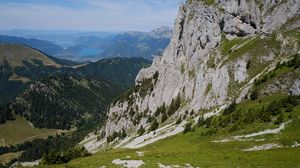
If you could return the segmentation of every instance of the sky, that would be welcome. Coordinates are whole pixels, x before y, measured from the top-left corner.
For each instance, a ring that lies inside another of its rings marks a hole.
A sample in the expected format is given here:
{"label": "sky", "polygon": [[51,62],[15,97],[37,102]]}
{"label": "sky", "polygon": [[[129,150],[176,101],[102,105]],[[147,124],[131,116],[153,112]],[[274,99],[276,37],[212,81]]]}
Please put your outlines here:
{"label": "sky", "polygon": [[15,29],[28,29],[51,30],[73,30],[96,31],[148,31],[161,26],[166,26],[173,27],[174,22],[180,5],[184,0],[0,0],[0,29],[4,30]]}

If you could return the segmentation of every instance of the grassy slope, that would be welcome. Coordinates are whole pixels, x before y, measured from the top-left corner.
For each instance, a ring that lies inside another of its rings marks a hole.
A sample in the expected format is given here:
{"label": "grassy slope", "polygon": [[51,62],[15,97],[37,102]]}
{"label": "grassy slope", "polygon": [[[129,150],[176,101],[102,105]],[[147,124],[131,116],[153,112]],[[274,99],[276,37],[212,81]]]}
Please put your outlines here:
{"label": "grassy slope", "polygon": [[7,123],[0,125],[0,139],[4,138],[5,140],[5,145],[9,145],[19,143],[24,141],[25,140],[32,140],[38,138],[46,138],[50,135],[54,135],[60,130],[52,129],[38,129],[31,126],[25,119],[21,117],[17,117],[16,120],[12,121],[8,121]]}
{"label": "grassy slope", "polygon": [[23,153],[21,152],[17,152],[15,153],[9,153],[1,155],[0,156],[0,164],[4,164],[8,163],[12,160],[17,158]]}
{"label": "grassy slope", "polygon": [[62,66],[58,64],[53,61],[49,58],[38,51],[21,45],[11,44],[1,44],[0,47],[0,62],[2,63],[5,61],[7,61],[9,65],[13,67],[18,66],[24,66],[23,60],[24,61],[32,62],[33,59],[36,59],[42,61],[44,65],[49,65],[57,67],[58,67]]}
{"label": "grassy slope", "polygon": [[[253,138],[255,140],[246,141],[235,141],[223,143],[217,143],[211,141],[219,140],[236,135],[251,133],[261,130],[263,130],[267,127],[272,128],[279,126],[271,123],[267,124],[261,124],[256,122],[247,126],[247,129],[241,129],[231,133],[225,129],[221,129],[216,135],[208,136],[201,135],[202,133],[207,131],[208,129],[204,127],[196,128],[195,132],[190,132],[186,134],[179,134],[155,143],[140,149],[135,150],[121,149],[114,149],[101,152],[89,157],[76,159],[67,164],[69,167],[79,168],[92,167],[97,168],[101,166],[117,167],[110,162],[115,159],[121,159],[128,160],[127,156],[130,156],[130,159],[142,159],[145,163],[145,167],[157,167],[158,163],[161,163],[165,165],[183,165],[188,163],[194,166],[207,167],[270,167],[274,168],[279,167],[300,167],[300,147],[294,148],[288,147],[263,151],[245,152],[241,150],[250,148],[256,145],[261,145],[269,143],[275,143],[283,145],[291,145],[284,142],[292,142],[295,140],[300,140],[300,106],[297,106],[293,112],[293,117],[292,122],[287,125],[286,129],[279,134],[265,135]],[[242,104],[238,105],[238,108],[245,108],[245,109],[258,106],[259,100],[254,101],[247,101]],[[280,96],[272,96],[261,99],[261,103],[266,104],[275,99],[278,99]],[[145,156],[141,157],[138,157],[136,151],[145,151]],[[55,165],[50,167],[65,167],[65,165]],[[266,141],[254,141],[257,139],[263,139]],[[40,166],[44,168],[49,166]],[[289,120],[287,117],[285,121]]]}

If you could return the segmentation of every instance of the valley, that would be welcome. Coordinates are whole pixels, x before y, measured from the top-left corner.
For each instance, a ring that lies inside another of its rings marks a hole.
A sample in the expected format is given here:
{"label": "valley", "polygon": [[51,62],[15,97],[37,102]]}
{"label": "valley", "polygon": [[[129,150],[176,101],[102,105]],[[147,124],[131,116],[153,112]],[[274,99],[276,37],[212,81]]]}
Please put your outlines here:
{"label": "valley", "polygon": [[[177,13],[173,28],[163,26],[150,31],[91,32],[77,31],[32,31],[28,30],[8,31],[0,37],[0,168],[4,167],[17,168],[22,167],[45,168],[153,168],[216,168],[238,167],[295,168],[300,167],[300,2],[296,0],[265,1],[233,0],[187,0],[176,7]],[[131,11],[122,6],[138,7],[137,13],[154,10],[156,6],[162,5],[169,10],[173,2],[147,2],[126,0],[121,2],[103,2],[105,7],[114,11],[113,18],[121,13],[126,14]],[[80,2],[80,6],[72,7],[72,12],[82,9],[89,9],[95,12],[93,6],[103,9],[103,4]],[[159,20],[169,15],[153,18],[147,13],[146,21]],[[54,4],[66,9],[65,4]],[[131,19],[125,18],[127,27]],[[132,18],[138,19],[135,14]],[[24,36],[17,37],[18,33]],[[114,22],[111,26],[120,22]]]}

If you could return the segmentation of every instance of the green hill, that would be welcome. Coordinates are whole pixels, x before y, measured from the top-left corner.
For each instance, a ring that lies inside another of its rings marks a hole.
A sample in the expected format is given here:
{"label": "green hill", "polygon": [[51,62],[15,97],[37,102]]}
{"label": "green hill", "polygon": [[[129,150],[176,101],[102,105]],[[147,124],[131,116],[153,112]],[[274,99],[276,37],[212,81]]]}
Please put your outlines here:
{"label": "green hill", "polygon": [[38,51],[24,46],[12,44],[0,44],[0,85],[1,83],[0,92],[0,105],[4,105],[10,101],[21,91],[28,86],[29,82],[37,79],[42,76],[55,72],[57,68],[61,68],[61,65],[56,63]]}
{"label": "green hill", "polygon": [[11,111],[26,118],[35,126],[41,128],[46,128],[69,129],[78,125],[82,124],[84,119],[97,121],[105,115],[105,111],[112,99],[122,91],[122,88],[118,86],[102,80],[98,80],[66,75],[51,75],[51,76],[43,78],[34,82],[23,92],[15,99],[10,107]]}

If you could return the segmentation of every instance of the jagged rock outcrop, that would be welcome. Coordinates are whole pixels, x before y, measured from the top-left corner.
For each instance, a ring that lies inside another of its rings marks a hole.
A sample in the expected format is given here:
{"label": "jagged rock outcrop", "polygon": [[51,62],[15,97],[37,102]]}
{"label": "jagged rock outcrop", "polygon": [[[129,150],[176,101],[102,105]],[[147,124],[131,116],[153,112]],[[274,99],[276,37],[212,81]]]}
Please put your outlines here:
{"label": "jagged rock outcrop", "polygon": [[298,80],[300,79],[296,80],[293,86],[291,87],[290,92],[292,95],[300,95],[300,80]]}
{"label": "jagged rock outcrop", "polygon": [[[173,31],[173,38],[161,57],[155,59],[151,67],[141,70],[136,79],[136,87],[111,106],[106,124],[102,131],[108,137],[124,130],[128,135],[135,133],[142,127],[148,129],[155,119],[160,122],[171,122],[181,117],[185,118],[216,109],[237,99],[241,100],[248,94],[255,79],[275,66],[277,62],[283,60],[291,54],[298,50],[298,45],[294,45],[293,40],[288,40],[289,49],[283,47],[283,42],[277,38],[272,33],[287,24],[288,20],[292,18],[297,21],[299,17],[299,7],[300,1],[294,0],[277,1],[217,0],[212,5],[203,0],[190,0],[180,7]],[[180,106],[174,113],[170,110],[178,99]],[[293,38],[286,32],[282,39]],[[299,24],[295,26],[293,21],[294,29],[299,30]],[[169,119],[163,121],[165,117]]]}

